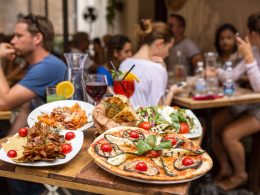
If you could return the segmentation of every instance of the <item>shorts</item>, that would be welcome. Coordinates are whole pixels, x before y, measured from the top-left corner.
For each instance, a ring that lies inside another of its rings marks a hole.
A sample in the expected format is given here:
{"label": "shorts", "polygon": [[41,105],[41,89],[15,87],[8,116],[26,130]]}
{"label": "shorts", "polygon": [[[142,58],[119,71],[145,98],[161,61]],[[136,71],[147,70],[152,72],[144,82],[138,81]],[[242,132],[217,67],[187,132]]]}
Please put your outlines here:
{"label": "shorts", "polygon": [[234,118],[236,118],[240,116],[241,114],[246,113],[253,115],[259,122],[260,120],[260,104],[258,103],[256,104],[245,105],[241,105],[233,106],[229,107],[229,110]]}

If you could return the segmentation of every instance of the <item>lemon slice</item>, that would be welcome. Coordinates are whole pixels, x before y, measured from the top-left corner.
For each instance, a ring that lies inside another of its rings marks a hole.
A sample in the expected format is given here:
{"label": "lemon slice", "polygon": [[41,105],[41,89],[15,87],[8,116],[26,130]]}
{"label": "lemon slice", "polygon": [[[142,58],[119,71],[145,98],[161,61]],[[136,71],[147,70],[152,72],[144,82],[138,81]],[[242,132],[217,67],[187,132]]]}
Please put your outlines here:
{"label": "lemon slice", "polygon": [[69,81],[65,81],[58,83],[56,87],[56,91],[57,95],[62,96],[66,98],[69,98],[73,96],[74,92],[74,87],[73,83],[72,83]]}
{"label": "lemon slice", "polygon": [[138,83],[139,81],[138,77],[134,74],[130,72],[125,78],[124,80],[136,80]]}

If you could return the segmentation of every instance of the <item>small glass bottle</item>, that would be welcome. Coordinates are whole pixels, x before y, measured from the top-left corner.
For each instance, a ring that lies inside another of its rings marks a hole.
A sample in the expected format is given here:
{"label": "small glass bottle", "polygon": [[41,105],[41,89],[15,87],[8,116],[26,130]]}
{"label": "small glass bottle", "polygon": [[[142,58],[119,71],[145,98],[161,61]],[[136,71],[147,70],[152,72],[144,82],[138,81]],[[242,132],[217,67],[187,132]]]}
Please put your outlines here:
{"label": "small glass bottle", "polygon": [[205,73],[203,65],[205,65],[201,61],[197,63],[197,67],[195,71],[196,78],[195,87],[195,95],[197,96],[201,96],[206,95],[206,86]]}
{"label": "small glass bottle", "polygon": [[232,63],[231,61],[227,61],[225,64],[225,79],[223,85],[223,91],[224,95],[230,97],[234,95],[235,89],[235,84],[233,78],[233,72]]}

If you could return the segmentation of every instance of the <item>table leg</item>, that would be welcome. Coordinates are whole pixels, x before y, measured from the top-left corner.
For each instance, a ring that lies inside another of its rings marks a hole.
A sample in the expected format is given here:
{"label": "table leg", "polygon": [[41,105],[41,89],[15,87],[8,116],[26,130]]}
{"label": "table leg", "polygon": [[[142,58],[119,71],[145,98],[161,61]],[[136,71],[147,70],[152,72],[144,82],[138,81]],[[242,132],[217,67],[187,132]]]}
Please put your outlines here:
{"label": "table leg", "polygon": [[[206,115],[205,117],[206,121],[205,125],[206,125],[205,129],[206,129],[204,133],[205,133],[204,141],[205,141],[204,147],[208,154],[211,155],[212,153],[211,147],[211,143],[212,137],[211,139],[212,123],[212,116],[213,110],[209,108],[210,109],[206,109]],[[213,182],[212,176],[210,172],[208,172],[204,177],[204,181],[203,183],[199,185],[199,190],[201,195],[217,195],[219,194],[217,189]]]}

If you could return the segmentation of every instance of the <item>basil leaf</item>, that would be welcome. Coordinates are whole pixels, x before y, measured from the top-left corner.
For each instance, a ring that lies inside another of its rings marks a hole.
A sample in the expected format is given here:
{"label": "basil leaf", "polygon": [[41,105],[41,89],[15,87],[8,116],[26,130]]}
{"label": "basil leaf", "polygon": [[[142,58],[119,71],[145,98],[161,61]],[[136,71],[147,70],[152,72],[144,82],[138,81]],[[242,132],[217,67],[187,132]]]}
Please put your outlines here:
{"label": "basil leaf", "polygon": [[138,155],[139,153],[140,155],[150,150],[152,150],[152,148],[149,144],[142,140],[138,140],[137,147],[138,151]]}
{"label": "basil leaf", "polygon": [[169,139],[168,141],[164,141],[162,142],[158,145],[154,147],[154,151],[155,150],[170,149],[172,147],[172,143]]}
{"label": "basil leaf", "polygon": [[156,142],[156,136],[154,135],[150,135],[143,141],[146,141],[144,142],[148,144],[153,148],[155,146]]}

